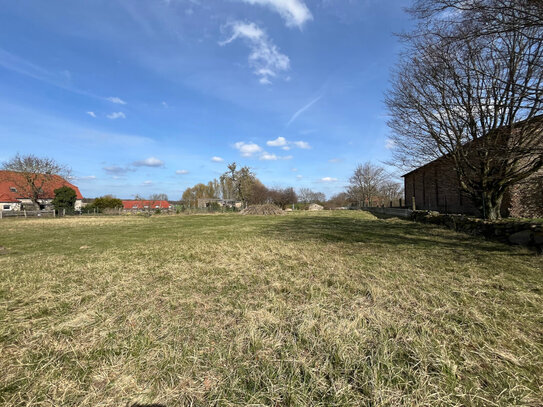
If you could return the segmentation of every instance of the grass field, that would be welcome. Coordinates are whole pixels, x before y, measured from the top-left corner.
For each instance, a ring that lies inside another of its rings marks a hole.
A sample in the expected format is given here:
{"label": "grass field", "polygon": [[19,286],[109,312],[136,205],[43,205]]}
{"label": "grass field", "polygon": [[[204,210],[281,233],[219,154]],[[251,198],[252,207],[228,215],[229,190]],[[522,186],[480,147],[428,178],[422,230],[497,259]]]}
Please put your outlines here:
{"label": "grass field", "polygon": [[543,259],[533,253],[426,225],[393,219],[380,220],[364,212],[295,213],[276,217],[224,215],[85,218],[1,221],[0,231],[0,291],[0,404],[7,406],[123,406],[134,403],[158,403],[165,406],[197,405],[446,406],[542,406],[543,394]]}

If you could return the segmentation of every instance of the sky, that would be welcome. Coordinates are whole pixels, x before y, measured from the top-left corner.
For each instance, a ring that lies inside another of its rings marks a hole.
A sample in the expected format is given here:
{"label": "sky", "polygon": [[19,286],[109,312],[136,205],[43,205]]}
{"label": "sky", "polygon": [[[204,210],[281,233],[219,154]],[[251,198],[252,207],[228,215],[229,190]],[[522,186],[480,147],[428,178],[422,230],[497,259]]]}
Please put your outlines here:
{"label": "sky", "polygon": [[404,11],[407,0],[47,0],[0,0],[0,162],[20,153],[51,157],[72,168],[73,182],[86,198],[112,194],[123,199],[165,192],[171,200],[179,200],[185,188],[219,177],[231,162],[249,166],[267,187],[310,188],[330,196],[344,189],[357,164],[369,161],[379,164],[388,160],[391,154],[384,95],[402,46],[395,34],[407,30],[412,23]]}

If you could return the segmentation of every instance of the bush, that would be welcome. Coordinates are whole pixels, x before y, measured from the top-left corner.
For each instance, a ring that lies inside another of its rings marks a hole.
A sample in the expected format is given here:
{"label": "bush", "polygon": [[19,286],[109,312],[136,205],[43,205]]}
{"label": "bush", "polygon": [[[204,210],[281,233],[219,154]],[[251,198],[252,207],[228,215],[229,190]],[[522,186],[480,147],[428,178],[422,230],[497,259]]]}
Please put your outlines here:
{"label": "bush", "polygon": [[95,199],[94,202],[86,207],[89,212],[95,209],[99,212],[104,212],[105,209],[111,209],[122,208],[123,206],[122,200],[106,195],[107,196],[100,197]]}
{"label": "bush", "polygon": [[55,196],[52,203],[55,208],[59,213],[63,210],[70,214],[74,214],[75,203],[77,198],[76,193],[73,189],[66,186],[62,187],[54,190]]}

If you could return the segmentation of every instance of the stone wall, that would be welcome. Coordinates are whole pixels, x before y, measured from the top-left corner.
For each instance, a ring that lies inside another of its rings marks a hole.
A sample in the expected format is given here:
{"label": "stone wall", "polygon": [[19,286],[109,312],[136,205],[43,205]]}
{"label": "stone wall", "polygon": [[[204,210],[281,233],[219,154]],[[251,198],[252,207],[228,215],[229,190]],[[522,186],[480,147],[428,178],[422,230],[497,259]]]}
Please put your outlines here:
{"label": "stone wall", "polygon": [[543,249],[543,222],[538,222],[518,220],[487,221],[462,215],[441,214],[437,212],[425,211],[412,211],[411,215],[411,219],[418,222],[435,224],[446,227],[453,230],[470,234],[482,236],[490,240],[494,240],[509,244],[520,245],[535,249],[538,253],[542,253]]}

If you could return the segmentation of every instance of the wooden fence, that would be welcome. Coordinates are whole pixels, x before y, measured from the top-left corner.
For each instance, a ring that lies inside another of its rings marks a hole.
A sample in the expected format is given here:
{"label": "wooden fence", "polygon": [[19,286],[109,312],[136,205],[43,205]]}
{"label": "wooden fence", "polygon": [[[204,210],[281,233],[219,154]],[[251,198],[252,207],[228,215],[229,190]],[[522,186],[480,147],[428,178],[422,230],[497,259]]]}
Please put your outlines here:
{"label": "wooden fence", "polygon": [[21,211],[0,211],[0,219],[13,218],[25,218],[52,217],[56,216],[55,210],[32,211],[23,210]]}

